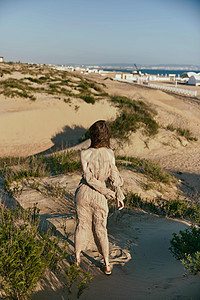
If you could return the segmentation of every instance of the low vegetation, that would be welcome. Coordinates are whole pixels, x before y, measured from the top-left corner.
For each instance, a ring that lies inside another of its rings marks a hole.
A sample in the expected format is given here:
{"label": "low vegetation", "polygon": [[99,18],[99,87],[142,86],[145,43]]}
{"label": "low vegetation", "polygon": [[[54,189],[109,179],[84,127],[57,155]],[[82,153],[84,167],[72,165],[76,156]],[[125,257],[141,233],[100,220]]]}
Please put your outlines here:
{"label": "low vegetation", "polygon": [[39,234],[38,225],[39,227],[38,217],[36,209],[29,209],[24,211],[20,208],[13,210],[0,207],[0,245],[1,243],[0,252],[0,284],[6,296],[10,299],[27,299],[31,294],[39,280],[43,278],[48,268],[54,272],[56,272],[59,262],[66,258],[66,246],[64,245],[62,249],[58,246],[60,240],[57,238],[50,239],[51,233],[43,234]]}
{"label": "low vegetation", "polygon": [[12,73],[10,69],[6,68],[1,68],[0,71],[0,77],[3,77],[5,75],[10,75]]}
{"label": "low vegetation", "polygon": [[0,282],[1,290],[8,299],[18,300],[29,299],[35,288],[39,280],[45,277],[47,271],[51,271],[56,275],[62,273],[64,270],[63,281],[63,286],[67,286],[68,290],[68,299],[70,299],[73,284],[77,285],[77,299],[82,294],[88,283],[93,277],[72,263],[69,267],[66,260],[68,256],[67,249],[67,243],[58,238],[53,235],[53,231],[49,230],[46,234],[39,232],[39,211],[36,206],[31,209],[24,210],[20,208],[13,210],[0,206]]}
{"label": "low vegetation", "polygon": [[162,168],[157,164],[151,161],[146,159],[142,159],[134,157],[118,156],[117,155],[116,160],[117,166],[124,166],[128,168],[129,169],[136,171],[145,175],[152,180],[156,182],[161,182],[167,184],[175,183],[177,181],[176,180],[173,176],[166,172],[162,170]]}
{"label": "low vegetation", "polygon": [[[123,140],[127,140],[129,136],[130,136],[132,132],[136,132],[138,128],[145,127],[145,134],[152,136],[158,133],[159,126],[157,122],[153,118],[157,113],[148,105],[142,101],[138,101],[132,100],[126,97],[120,96],[114,96],[110,98],[111,102],[119,109],[119,113],[116,119],[113,121],[108,122],[111,130],[111,134],[113,138],[121,139]],[[86,132],[79,141],[82,142],[89,138],[89,131]]]}
{"label": "low vegetation", "polygon": [[90,273],[87,273],[85,272],[79,267],[75,264],[72,264],[68,269],[66,272],[66,285],[68,289],[68,299],[70,299],[72,294],[72,286],[73,286],[75,282],[77,286],[77,298],[79,298],[82,294],[85,289],[88,288],[88,284],[92,279],[93,278]]}
{"label": "low vegetation", "polygon": [[185,129],[180,127],[176,128],[171,124],[169,124],[166,128],[167,130],[174,131],[180,136],[184,137],[189,141],[195,141],[199,140],[195,137],[194,138],[190,130],[189,129]]}
{"label": "low vegetation", "polygon": [[156,214],[170,217],[174,217],[184,219],[186,219],[196,224],[200,224],[200,205],[199,203],[190,201],[186,199],[182,200],[178,198],[177,199],[165,200],[160,198],[156,198],[150,201],[145,199],[142,199],[140,195],[133,193],[128,193],[125,200],[125,204],[127,208],[131,208],[133,207],[148,210]]}
{"label": "low vegetation", "polygon": [[10,66],[7,64],[3,64],[7,66],[0,71],[0,76],[3,76],[5,73],[11,76],[13,71],[18,72],[25,75],[32,75],[20,79],[16,79],[11,77],[5,80],[1,80],[1,84],[0,93],[7,97],[18,97],[27,98],[31,100],[36,100],[36,93],[46,94],[65,97],[65,96],[83,99],[85,102],[94,104],[96,100],[100,97],[106,97],[107,95],[103,89],[104,84],[99,84],[91,80],[82,78],[82,77],[72,73],[65,71],[61,71],[50,68],[46,66],[42,66],[23,64],[14,64]]}
{"label": "low vegetation", "polygon": [[151,135],[155,135],[158,131],[159,126],[153,118],[155,116],[156,112],[150,108],[151,107],[142,101],[138,101],[132,100],[126,97],[118,96],[111,97],[111,102],[118,107],[120,111],[118,117],[114,121],[110,122],[110,126],[113,137],[117,138],[126,139],[133,132],[134,132],[142,126],[144,126],[146,134]]}
{"label": "low vegetation", "polygon": [[32,100],[36,100],[36,99],[30,92],[31,89],[30,88],[26,82],[23,82],[23,80],[11,79],[1,80],[1,87],[0,94],[2,94],[7,97],[17,97],[28,98]]}
{"label": "low vegetation", "polygon": [[13,196],[20,195],[27,181],[33,178],[42,178],[46,176],[61,174],[65,174],[69,172],[73,172],[77,170],[81,171],[81,165],[79,155],[79,153],[75,151],[69,151],[71,152],[56,153],[52,155],[48,156],[34,156],[26,158],[0,158],[0,173],[3,179],[4,187],[7,192]]}
{"label": "low vegetation", "polygon": [[200,229],[198,228],[192,227],[190,228],[179,232],[179,235],[175,233],[173,234],[173,238],[170,243],[171,243],[171,247],[169,248],[174,257],[182,262],[187,270],[193,274],[197,274],[200,270]]}

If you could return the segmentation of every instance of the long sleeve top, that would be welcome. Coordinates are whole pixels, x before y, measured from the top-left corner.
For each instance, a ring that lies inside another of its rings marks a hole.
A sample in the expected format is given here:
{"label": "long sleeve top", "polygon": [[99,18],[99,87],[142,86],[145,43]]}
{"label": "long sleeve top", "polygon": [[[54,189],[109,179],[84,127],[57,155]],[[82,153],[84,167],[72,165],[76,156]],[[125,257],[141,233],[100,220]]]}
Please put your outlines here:
{"label": "long sleeve top", "polygon": [[[81,160],[83,171],[83,181],[98,192],[103,195],[108,199],[116,198],[117,200],[121,201],[125,198],[121,189],[122,184],[123,186],[123,180],[115,164],[115,159],[113,151],[110,149],[102,147],[103,148],[90,148],[81,152]],[[114,191],[106,187],[105,181],[109,178],[111,183],[114,188]]]}

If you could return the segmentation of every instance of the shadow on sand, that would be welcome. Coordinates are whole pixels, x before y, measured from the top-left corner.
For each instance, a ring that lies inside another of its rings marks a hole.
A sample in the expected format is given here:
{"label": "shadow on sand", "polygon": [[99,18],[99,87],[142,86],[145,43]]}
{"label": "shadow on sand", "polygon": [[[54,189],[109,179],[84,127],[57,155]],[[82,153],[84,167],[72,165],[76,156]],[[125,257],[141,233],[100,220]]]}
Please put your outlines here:
{"label": "shadow on sand", "polygon": [[183,193],[183,195],[191,200],[194,200],[200,202],[200,174],[183,172],[175,172],[173,175],[178,179],[180,180],[179,188]]}
{"label": "shadow on sand", "polygon": [[52,147],[42,152],[38,153],[39,155],[44,154],[42,155],[49,154],[54,153],[54,152],[67,149],[67,148],[72,147],[80,143],[80,140],[81,138],[87,130],[85,128],[77,126],[73,128],[69,127],[70,126],[65,126],[62,131],[51,138],[51,140],[54,144]]}

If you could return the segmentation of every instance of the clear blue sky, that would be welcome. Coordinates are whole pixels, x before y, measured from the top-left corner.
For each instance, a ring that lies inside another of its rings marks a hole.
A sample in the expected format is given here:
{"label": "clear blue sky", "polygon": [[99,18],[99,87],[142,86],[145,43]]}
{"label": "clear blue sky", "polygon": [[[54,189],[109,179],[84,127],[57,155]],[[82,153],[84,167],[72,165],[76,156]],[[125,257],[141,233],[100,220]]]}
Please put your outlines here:
{"label": "clear blue sky", "polygon": [[0,56],[4,56],[6,61],[36,62],[41,63],[66,64],[70,63],[85,64],[118,63],[161,64],[195,64],[200,65],[200,0],[75,0],[0,0]]}

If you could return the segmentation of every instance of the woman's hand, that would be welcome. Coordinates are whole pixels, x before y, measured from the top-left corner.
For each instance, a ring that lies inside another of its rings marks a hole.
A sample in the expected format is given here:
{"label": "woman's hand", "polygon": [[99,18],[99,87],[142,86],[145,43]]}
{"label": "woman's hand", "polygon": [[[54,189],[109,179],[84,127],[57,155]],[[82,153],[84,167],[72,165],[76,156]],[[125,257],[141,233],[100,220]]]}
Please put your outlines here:
{"label": "woman's hand", "polygon": [[118,210],[120,210],[124,208],[124,204],[123,200],[118,200],[117,202]]}

